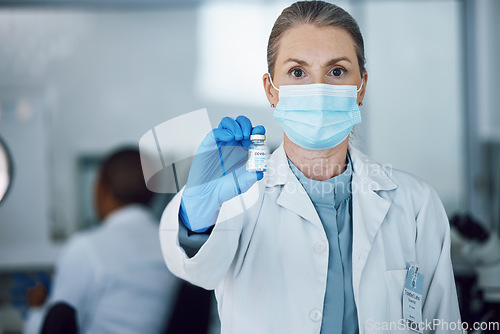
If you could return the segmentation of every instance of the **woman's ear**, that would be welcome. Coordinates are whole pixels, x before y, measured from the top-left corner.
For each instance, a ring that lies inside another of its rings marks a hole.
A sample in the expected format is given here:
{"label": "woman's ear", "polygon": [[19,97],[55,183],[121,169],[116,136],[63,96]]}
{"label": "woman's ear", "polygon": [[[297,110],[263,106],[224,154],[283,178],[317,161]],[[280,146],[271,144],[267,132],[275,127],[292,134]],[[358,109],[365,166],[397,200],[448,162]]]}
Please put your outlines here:
{"label": "woman's ear", "polygon": [[272,86],[270,78],[268,73],[263,74],[263,83],[266,95],[271,107],[276,107],[277,104],[279,100],[278,93],[278,91]]}
{"label": "woman's ear", "polygon": [[366,88],[368,80],[368,74],[366,70],[363,75],[362,85],[361,89],[358,94],[357,101],[358,106],[361,105],[362,105],[364,98],[366,90]]}

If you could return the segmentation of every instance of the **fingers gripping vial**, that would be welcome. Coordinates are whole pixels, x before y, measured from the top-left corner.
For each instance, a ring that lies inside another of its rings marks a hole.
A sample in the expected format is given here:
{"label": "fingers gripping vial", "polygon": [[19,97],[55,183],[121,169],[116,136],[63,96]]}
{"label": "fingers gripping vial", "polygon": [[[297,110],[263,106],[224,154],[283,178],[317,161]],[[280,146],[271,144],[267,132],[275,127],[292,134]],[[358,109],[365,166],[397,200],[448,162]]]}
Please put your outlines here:
{"label": "fingers gripping vial", "polygon": [[[247,191],[259,180],[263,178],[263,171],[265,171],[268,151],[264,143],[265,135],[265,128],[261,125],[253,127],[251,122],[246,116],[240,116],[235,119],[228,117],[223,118],[218,127],[209,132],[199,147],[192,163],[185,189],[182,195],[179,216],[186,227],[195,232],[203,232],[216,223],[221,204]],[[253,151],[258,159],[253,158],[252,171],[246,165],[249,155],[248,151]]]}

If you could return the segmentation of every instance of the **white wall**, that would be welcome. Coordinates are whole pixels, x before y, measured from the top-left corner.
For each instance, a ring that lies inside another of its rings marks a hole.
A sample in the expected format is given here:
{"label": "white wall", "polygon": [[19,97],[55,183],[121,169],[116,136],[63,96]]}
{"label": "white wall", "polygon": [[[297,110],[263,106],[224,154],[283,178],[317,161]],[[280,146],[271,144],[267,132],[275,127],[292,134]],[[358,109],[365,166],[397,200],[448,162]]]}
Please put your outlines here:
{"label": "white wall", "polygon": [[476,42],[475,47],[477,66],[474,81],[478,83],[477,90],[477,102],[476,109],[478,113],[478,130],[480,139],[485,142],[500,142],[500,96],[499,91],[500,65],[499,61],[500,51],[500,1],[490,0],[474,2],[475,18],[477,24],[474,35]]}
{"label": "white wall", "polygon": [[465,111],[463,53],[460,2],[451,0],[436,1],[367,1],[363,9],[363,20],[361,25],[365,35],[369,77],[364,114],[366,122],[366,145],[368,153],[380,161],[419,176],[436,188],[449,214],[463,207],[465,186],[464,161],[464,147],[465,143],[463,118]]}
{"label": "white wall", "polygon": [[29,102],[24,95],[24,100],[15,98],[15,93],[4,90],[0,90],[0,100],[4,106],[2,110],[2,117],[0,121],[0,134],[4,139],[13,158],[13,178],[8,192],[0,205],[0,269],[9,269],[42,264],[51,264],[59,249],[49,240],[50,194],[49,188],[50,176],[48,168],[47,119],[42,111],[40,100],[36,93],[29,94]]}

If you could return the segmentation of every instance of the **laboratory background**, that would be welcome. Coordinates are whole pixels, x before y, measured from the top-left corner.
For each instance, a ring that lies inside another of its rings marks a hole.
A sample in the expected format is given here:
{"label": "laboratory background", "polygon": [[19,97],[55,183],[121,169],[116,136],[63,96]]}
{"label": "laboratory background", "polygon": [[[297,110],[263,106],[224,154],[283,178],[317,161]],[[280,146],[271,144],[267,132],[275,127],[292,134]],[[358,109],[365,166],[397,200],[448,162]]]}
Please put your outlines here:
{"label": "laboratory background", "polygon": [[[138,146],[140,139],[158,124],[205,107],[214,128],[224,116],[246,115],[254,123],[266,126],[269,148],[276,149],[284,136],[264,94],[262,76],[267,72],[266,45],[274,20],[292,1],[139,0],[0,0],[0,334],[22,333],[29,307],[25,297],[31,285],[41,282],[49,286],[57,259],[66,242],[75,234],[98,226],[93,196],[99,164],[111,151],[125,145]],[[451,223],[453,265],[463,321],[500,321],[500,88],[500,0],[345,0],[333,2],[351,13],[358,22],[364,37],[369,79],[361,112],[363,121],[357,128],[352,143],[373,158],[395,168],[407,171],[430,183],[439,194]],[[151,207],[157,220],[177,189],[173,180],[168,192],[155,195]],[[216,333],[220,330],[213,293],[205,310],[208,325],[200,333]],[[172,297],[173,322],[184,299],[206,298],[203,290]],[[172,144],[201,135],[187,130],[184,135],[170,138]]]}

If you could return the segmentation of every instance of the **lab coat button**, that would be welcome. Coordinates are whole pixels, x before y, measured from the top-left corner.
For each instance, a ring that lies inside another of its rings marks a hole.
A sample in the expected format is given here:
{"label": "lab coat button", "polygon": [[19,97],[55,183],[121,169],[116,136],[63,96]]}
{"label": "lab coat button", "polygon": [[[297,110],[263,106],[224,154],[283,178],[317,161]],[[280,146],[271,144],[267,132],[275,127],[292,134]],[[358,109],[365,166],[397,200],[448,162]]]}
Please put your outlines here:
{"label": "lab coat button", "polygon": [[319,254],[323,253],[326,249],[326,246],[324,242],[318,242],[314,247],[314,251],[318,254]]}
{"label": "lab coat button", "polygon": [[312,310],[309,315],[310,319],[315,322],[317,322],[321,320],[322,316],[322,312],[318,310]]}

